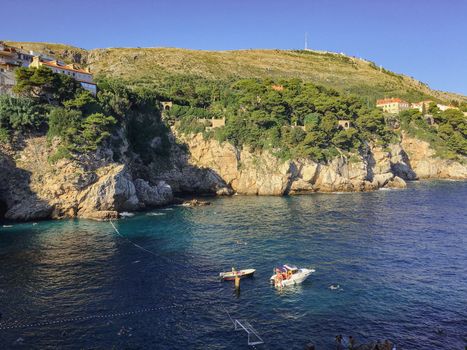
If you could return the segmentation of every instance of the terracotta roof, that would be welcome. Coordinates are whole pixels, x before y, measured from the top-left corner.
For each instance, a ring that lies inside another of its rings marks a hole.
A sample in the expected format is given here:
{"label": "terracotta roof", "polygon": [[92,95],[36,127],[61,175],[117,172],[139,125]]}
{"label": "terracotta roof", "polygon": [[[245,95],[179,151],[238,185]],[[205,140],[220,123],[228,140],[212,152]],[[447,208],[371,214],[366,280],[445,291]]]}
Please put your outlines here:
{"label": "terracotta roof", "polygon": [[41,61],[41,64],[44,65],[51,67],[62,69],[70,71],[77,72],[84,74],[92,75],[93,74],[82,69],[77,69],[69,67],[70,65],[65,66],[57,64],[52,61]]}
{"label": "terracotta roof", "polygon": [[376,102],[377,105],[381,105],[391,103],[409,103],[399,98],[389,98],[387,99],[378,99]]}

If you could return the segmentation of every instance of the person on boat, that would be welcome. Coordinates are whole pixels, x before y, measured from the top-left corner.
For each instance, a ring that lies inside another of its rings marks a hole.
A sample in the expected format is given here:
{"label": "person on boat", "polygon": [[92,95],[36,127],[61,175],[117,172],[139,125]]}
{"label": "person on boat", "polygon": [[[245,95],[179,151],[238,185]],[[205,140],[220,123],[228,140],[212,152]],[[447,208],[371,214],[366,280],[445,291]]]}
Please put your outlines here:
{"label": "person on boat", "polygon": [[235,274],[238,272],[236,270],[233,266],[232,268],[232,273]]}
{"label": "person on boat", "polygon": [[278,269],[276,270],[277,272],[275,280],[275,286],[278,287],[282,287],[282,284],[283,276],[280,270]]}

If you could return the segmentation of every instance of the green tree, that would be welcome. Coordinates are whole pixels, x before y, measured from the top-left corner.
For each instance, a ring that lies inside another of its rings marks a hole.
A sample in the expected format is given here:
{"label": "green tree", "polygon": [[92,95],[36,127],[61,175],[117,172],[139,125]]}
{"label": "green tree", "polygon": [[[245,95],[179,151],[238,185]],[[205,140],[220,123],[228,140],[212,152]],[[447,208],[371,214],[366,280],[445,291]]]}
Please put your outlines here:
{"label": "green tree", "polygon": [[15,73],[16,79],[16,84],[12,90],[19,95],[37,99],[43,103],[60,104],[64,101],[73,98],[77,91],[82,89],[79,83],[69,76],[63,74],[55,73],[50,69],[44,66],[37,68],[27,68],[23,67],[16,69]]}
{"label": "green tree", "polygon": [[116,124],[116,119],[111,116],[106,116],[101,113],[95,113],[85,118],[81,126],[80,140],[81,145],[81,149],[87,151],[95,151],[100,144],[107,138],[110,136],[110,127]]}

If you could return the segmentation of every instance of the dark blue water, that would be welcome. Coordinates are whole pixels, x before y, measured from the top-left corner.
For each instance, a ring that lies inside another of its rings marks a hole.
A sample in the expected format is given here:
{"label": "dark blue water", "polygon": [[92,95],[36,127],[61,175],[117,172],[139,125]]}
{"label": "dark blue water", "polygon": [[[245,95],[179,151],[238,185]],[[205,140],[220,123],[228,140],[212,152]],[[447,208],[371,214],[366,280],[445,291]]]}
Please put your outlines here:
{"label": "dark blue water", "polygon": [[[302,349],[307,342],[313,341],[319,349],[332,349],[335,334],[352,335],[360,342],[389,338],[403,349],[464,349],[467,332],[467,182],[426,182],[411,184],[409,189],[349,194],[319,194],[286,198],[270,197],[236,197],[216,199],[210,207],[191,208],[175,207],[170,210],[157,210],[121,220],[115,224],[122,234],[135,243],[154,252],[155,256],[140,249],[116,234],[110,224],[83,220],[21,224],[0,228],[0,349],[248,349],[246,333],[235,332],[224,307],[237,319],[247,319],[266,342],[257,349]],[[274,265],[285,262],[316,268],[316,273],[302,285],[278,292],[267,283]],[[234,293],[232,283],[220,283],[217,274],[232,267],[258,269],[254,279],[242,280],[240,296]],[[150,307],[158,310],[105,318],[95,316],[129,312]],[[328,288],[332,284],[341,286],[335,290]],[[75,322],[59,322],[77,317]]]}

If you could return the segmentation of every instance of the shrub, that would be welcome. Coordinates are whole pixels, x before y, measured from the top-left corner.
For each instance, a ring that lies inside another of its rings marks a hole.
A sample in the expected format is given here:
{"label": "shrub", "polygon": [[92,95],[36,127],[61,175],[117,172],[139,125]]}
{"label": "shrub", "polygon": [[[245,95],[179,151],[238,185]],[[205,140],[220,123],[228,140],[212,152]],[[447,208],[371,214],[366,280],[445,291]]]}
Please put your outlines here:
{"label": "shrub", "polygon": [[0,126],[10,129],[21,131],[36,129],[44,122],[44,108],[36,104],[32,99],[12,97],[5,95],[0,95]]}

